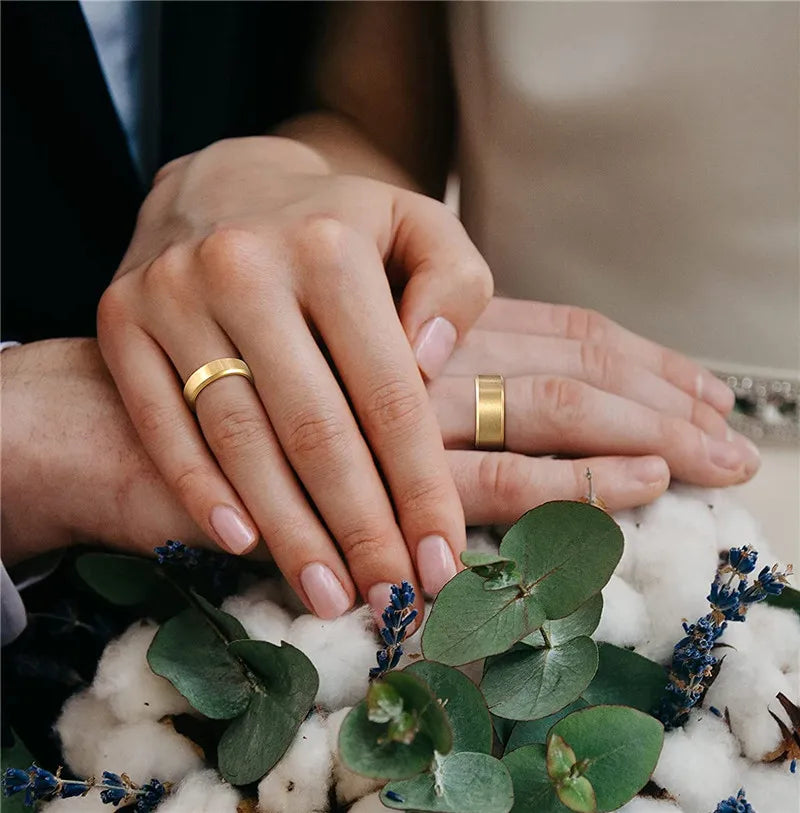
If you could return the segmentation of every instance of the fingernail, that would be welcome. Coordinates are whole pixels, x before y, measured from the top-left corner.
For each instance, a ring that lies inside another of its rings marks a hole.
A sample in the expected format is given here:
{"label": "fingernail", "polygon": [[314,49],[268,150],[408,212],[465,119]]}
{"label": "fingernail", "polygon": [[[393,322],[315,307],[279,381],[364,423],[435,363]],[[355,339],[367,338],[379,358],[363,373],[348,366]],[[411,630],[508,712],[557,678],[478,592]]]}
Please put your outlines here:
{"label": "fingernail", "polygon": [[734,471],[740,468],[744,463],[743,455],[734,443],[714,439],[706,436],[706,442],[710,460],[716,466],[729,470]]}
{"label": "fingernail", "polygon": [[761,453],[757,446],[748,438],[738,433],[734,433],[734,442],[742,452],[745,462],[746,471],[750,474],[756,473],[761,465]]}
{"label": "fingernail", "polygon": [[390,603],[390,597],[391,585],[388,583],[377,583],[369,589],[367,596],[368,602],[372,609],[376,623],[380,628],[383,624],[381,617],[383,612]]}
{"label": "fingernail", "polygon": [[735,400],[735,396],[732,389],[721,380],[709,372],[706,376],[699,374],[697,384],[697,398],[705,401],[719,411],[725,413],[729,412],[733,407]]}
{"label": "fingernail", "polygon": [[209,519],[213,529],[220,538],[223,544],[231,553],[240,554],[252,546],[257,541],[257,534],[243,519],[237,510],[227,505],[216,505],[211,511]]}
{"label": "fingernail", "polygon": [[457,338],[457,332],[453,324],[443,317],[438,316],[425,323],[419,332],[414,347],[415,356],[418,365],[427,378],[432,379],[440,374],[453,351]]}
{"label": "fingernail", "polygon": [[634,459],[629,461],[627,466],[629,475],[634,479],[649,487],[668,481],[670,476],[668,467],[666,463],[662,458],[656,457],[645,457]]}
{"label": "fingernail", "polygon": [[300,582],[313,608],[315,614],[322,619],[333,619],[340,616],[349,609],[351,602],[340,581],[328,567],[320,563],[311,563],[303,568],[300,574]]}
{"label": "fingernail", "polygon": [[442,536],[432,535],[424,538],[419,542],[417,549],[417,569],[425,592],[432,596],[436,595],[445,584],[456,575],[456,565],[450,548]]}

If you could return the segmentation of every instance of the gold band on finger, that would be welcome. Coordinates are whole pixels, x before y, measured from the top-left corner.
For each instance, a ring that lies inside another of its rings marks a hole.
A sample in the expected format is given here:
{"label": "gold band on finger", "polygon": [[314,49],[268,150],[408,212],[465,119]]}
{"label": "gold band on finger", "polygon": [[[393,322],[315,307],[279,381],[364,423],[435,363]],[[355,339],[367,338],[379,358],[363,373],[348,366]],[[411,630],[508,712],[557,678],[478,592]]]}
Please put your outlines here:
{"label": "gold band on finger", "polygon": [[201,391],[210,384],[223,377],[234,375],[239,375],[248,379],[253,384],[254,380],[251,370],[244,360],[237,358],[220,358],[203,365],[191,374],[184,385],[183,394],[189,408],[195,411],[196,400]]}
{"label": "gold band on finger", "polygon": [[476,375],[475,380],[475,448],[481,450],[503,450],[505,442],[505,403],[504,380],[501,375]]}

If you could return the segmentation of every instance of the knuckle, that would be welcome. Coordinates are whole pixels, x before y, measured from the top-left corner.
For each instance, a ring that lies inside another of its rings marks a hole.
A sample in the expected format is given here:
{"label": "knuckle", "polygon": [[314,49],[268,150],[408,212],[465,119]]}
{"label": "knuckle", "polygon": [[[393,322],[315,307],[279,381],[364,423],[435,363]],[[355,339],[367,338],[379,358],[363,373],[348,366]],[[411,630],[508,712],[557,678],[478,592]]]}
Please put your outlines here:
{"label": "knuckle", "polygon": [[137,429],[144,437],[154,442],[160,442],[159,439],[169,434],[176,428],[179,418],[175,409],[159,401],[147,400],[136,407],[135,414]]}
{"label": "knuckle", "polygon": [[264,426],[258,414],[251,410],[242,407],[232,406],[215,415],[213,421],[212,443],[221,455],[229,455],[240,452],[245,449],[252,451],[254,447],[260,447],[265,439]]}
{"label": "knuckle", "polygon": [[597,311],[578,307],[568,307],[565,313],[567,337],[601,344],[606,338],[609,320]]}
{"label": "knuckle", "polygon": [[333,269],[344,269],[348,265],[346,260],[352,237],[352,230],[340,220],[332,216],[324,214],[315,214],[306,218],[301,225],[297,239],[298,248],[302,259],[309,263],[312,267],[320,266],[329,271]]}
{"label": "knuckle", "polygon": [[371,392],[366,403],[366,420],[375,429],[403,435],[416,429],[422,421],[425,407],[425,395],[410,383],[400,379],[394,379],[382,383]]}
{"label": "knuckle", "polygon": [[506,506],[514,506],[524,503],[527,480],[527,474],[523,469],[523,460],[513,454],[503,453],[488,453],[483,456],[480,462],[478,470],[478,486],[481,493],[490,494],[498,504]]}
{"label": "knuckle", "polygon": [[577,426],[585,418],[585,397],[586,387],[582,383],[572,379],[557,377],[547,377],[542,380],[534,380],[534,403],[538,402],[542,404],[548,420],[557,428],[565,428]]}
{"label": "knuckle", "polygon": [[607,389],[614,383],[619,359],[616,353],[602,345],[587,341],[581,341],[580,348],[581,367],[589,381]]}
{"label": "knuckle", "polygon": [[352,562],[375,562],[384,558],[386,545],[393,535],[392,529],[386,527],[376,519],[371,521],[362,522],[352,527],[345,527],[338,535],[338,542],[347,559]]}
{"label": "knuckle", "polygon": [[206,464],[196,463],[185,468],[176,475],[173,485],[174,490],[181,502],[185,505],[190,505],[195,502],[197,496],[208,492],[213,479],[213,475]]}
{"label": "knuckle", "polygon": [[416,478],[410,483],[400,489],[396,501],[399,514],[406,513],[421,522],[428,521],[445,507],[452,504],[452,496],[446,480],[433,474]]}
{"label": "knuckle", "polygon": [[168,246],[162,250],[160,254],[147,265],[142,272],[142,283],[146,294],[151,292],[156,296],[162,296],[164,292],[180,292],[186,284],[186,251],[183,246],[176,244]]}
{"label": "knuckle", "polygon": [[258,264],[257,258],[261,248],[260,238],[249,230],[233,227],[221,227],[215,229],[201,240],[197,248],[197,257],[201,268],[207,279],[220,281],[227,285],[241,281],[243,277],[249,276]]}
{"label": "knuckle", "polygon": [[288,455],[303,458],[312,456],[322,459],[330,458],[342,450],[346,446],[347,432],[340,420],[333,414],[316,411],[312,412],[307,411],[296,414],[291,421],[285,443]]}
{"label": "knuckle", "polygon": [[101,342],[114,333],[117,328],[128,319],[128,301],[119,283],[112,283],[106,290],[100,298],[97,311],[97,322],[98,338]]}

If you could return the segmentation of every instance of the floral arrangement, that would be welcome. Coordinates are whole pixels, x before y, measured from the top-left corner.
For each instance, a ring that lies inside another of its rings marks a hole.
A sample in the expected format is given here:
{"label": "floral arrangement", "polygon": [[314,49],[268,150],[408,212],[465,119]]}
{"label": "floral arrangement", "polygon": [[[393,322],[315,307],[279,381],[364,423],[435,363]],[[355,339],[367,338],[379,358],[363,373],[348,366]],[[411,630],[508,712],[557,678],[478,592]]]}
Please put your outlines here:
{"label": "floral arrangement", "polygon": [[[685,610],[701,616],[675,646],[669,630],[678,628],[671,611],[647,619],[645,592],[659,593],[653,556],[681,556],[685,538],[665,550],[657,521],[669,499],[692,505],[695,519],[715,509],[693,495],[667,495],[659,505],[616,518],[587,503],[551,502],[533,510],[507,531],[498,547],[482,538],[462,557],[465,568],[444,587],[416,631],[421,604],[407,582],[393,587],[382,617],[378,653],[368,610],[360,609],[330,623],[303,614],[280,580],[255,578],[226,557],[192,550],[173,542],[157,549],[158,561],[92,552],[77,561],[81,577],[107,600],[162,622],[137,622],[104,650],[92,687],[70,698],[56,724],[70,775],[4,759],[3,791],[21,804],[46,800],[45,813],[84,813],[112,806],[142,813],[255,813],[402,810],[491,813],[627,811],[645,813],[753,811],[740,785],[759,794],[758,813],[782,813],[785,807],[764,807],[762,788],[767,776],[775,799],[786,799],[800,742],[800,713],[783,692],[793,686],[780,682],[780,704],[790,719],[788,725],[759,699],[735,697],[725,680],[740,668],[734,654],[756,646],[736,629],[750,615],[757,633],[782,627],[787,636],[786,659],[800,654],[798,594],[786,586],[790,568],[764,567],[754,579],[759,554],[745,543],[728,548],[721,564],[709,558],[711,590],[698,591],[696,575]],[[701,749],[722,761],[717,779],[695,792],[687,779]],[[738,729],[744,711],[747,737]]]}

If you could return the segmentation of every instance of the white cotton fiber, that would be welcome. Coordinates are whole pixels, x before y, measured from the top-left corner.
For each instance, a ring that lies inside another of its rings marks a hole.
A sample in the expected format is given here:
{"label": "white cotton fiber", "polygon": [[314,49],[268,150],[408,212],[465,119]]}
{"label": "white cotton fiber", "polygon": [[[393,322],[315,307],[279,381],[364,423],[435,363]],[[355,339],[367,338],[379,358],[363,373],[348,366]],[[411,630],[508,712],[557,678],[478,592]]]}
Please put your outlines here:
{"label": "white cotton fiber", "polygon": [[744,763],[739,780],[739,785],[727,795],[734,795],[739,787],[744,787],[748,801],[757,813],[796,813],[800,807],[800,777],[790,772],[788,761],[770,764],[760,764]]}
{"label": "white cotton fiber", "polygon": [[59,736],[62,746],[62,752],[69,768],[78,776],[88,777],[93,773],[97,760],[98,741],[102,733],[118,725],[119,721],[113,713],[107,701],[99,699],[88,689],[74,695],[67,700],[54,727]]}
{"label": "white cotton fiber", "polygon": [[146,659],[147,651],[157,631],[157,626],[150,621],[135,623],[121,636],[107,646],[100,660],[91,690],[99,698],[107,701],[115,715],[122,721],[157,720],[164,716],[189,712],[191,707],[184,697],[165,679],[154,674],[150,669]]}
{"label": "white cotton fiber", "polygon": [[365,777],[352,771],[343,765],[339,757],[338,744],[338,738],[343,720],[351,710],[349,706],[330,714],[326,721],[326,730],[329,746],[333,760],[333,782],[335,787],[338,804],[346,805],[379,789],[384,785],[386,781]]}
{"label": "white cotton fiber", "polygon": [[467,529],[467,549],[471,551],[475,551],[493,554],[498,552],[500,537],[491,527],[476,527]]}
{"label": "white cotton fiber", "polygon": [[109,813],[109,806],[102,803],[99,792],[93,791],[85,797],[74,797],[66,799],[58,799],[48,803],[37,809],[44,813]]}
{"label": "white cotton fiber", "polygon": [[368,685],[370,667],[374,666],[377,641],[371,609],[366,605],[332,620],[323,620],[311,615],[300,616],[291,624],[286,641],[302,651],[313,663],[319,674],[320,684],[316,702],[327,710],[334,711],[346,705],[354,705],[365,696]]}
{"label": "white cotton fiber", "polygon": [[292,619],[288,612],[270,600],[252,601],[242,597],[230,596],[220,605],[223,611],[232,615],[240,622],[251,639],[265,641],[278,645],[286,638]]}
{"label": "white cotton fiber", "polygon": [[615,571],[616,575],[629,583],[633,583],[636,553],[639,548],[640,520],[642,509],[638,508],[619,512],[613,516],[623,533],[624,543],[623,553]]}
{"label": "white cotton fiber", "polygon": [[622,647],[639,646],[650,638],[650,620],[644,597],[620,577],[613,575],[603,591],[603,610],[599,626],[594,634],[595,640],[604,641]]}
{"label": "white cotton fiber", "polygon": [[301,725],[293,743],[275,766],[261,781],[258,787],[259,809],[262,813],[323,813],[328,810],[328,789],[331,781],[332,757],[325,724],[319,715],[313,715]]}
{"label": "white cotton fiber", "polygon": [[383,805],[380,799],[380,794],[376,792],[362,798],[349,809],[349,813],[385,813],[390,809]]}
{"label": "white cotton fiber", "polygon": [[708,813],[714,810],[721,799],[726,798],[740,786],[740,777],[744,761],[739,756],[739,744],[728,730],[723,720],[708,711],[693,711],[686,726],[666,733],[662,753],[653,776],[654,781],[673,795],[686,813]]}
{"label": "white cotton fiber", "polygon": [[[800,617],[793,610],[777,608],[760,604],[750,607],[747,613],[747,620],[742,626],[747,627],[760,644],[764,653],[777,668],[786,673],[800,671]],[[731,626],[725,632],[726,640]]]}
{"label": "white cotton fiber", "polygon": [[220,778],[215,770],[203,770],[189,775],[173,790],[168,798],[158,806],[158,813],[237,813],[237,807],[240,800],[239,792]]}
{"label": "white cotton fiber", "polygon": [[119,774],[126,773],[137,783],[142,784],[155,777],[164,782],[178,782],[188,774],[203,768],[203,762],[196,746],[186,738],[176,732],[172,725],[151,721],[141,721],[134,723],[120,725],[106,732],[99,733],[96,763],[90,773],[99,777],[105,769]]}
{"label": "white cotton fiber", "polygon": [[665,800],[659,800],[643,797],[636,797],[619,809],[619,813],[683,813],[682,809],[678,807],[676,803]]}

